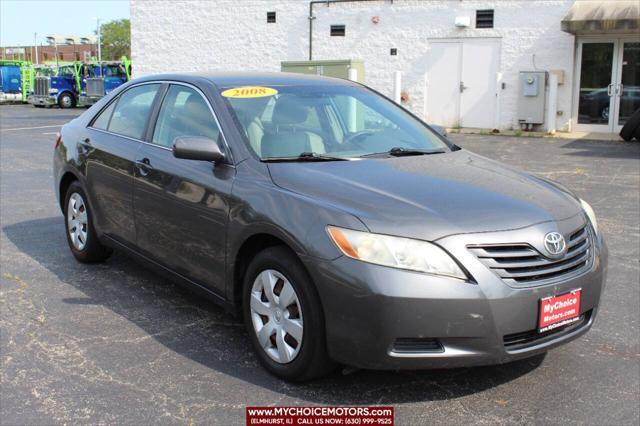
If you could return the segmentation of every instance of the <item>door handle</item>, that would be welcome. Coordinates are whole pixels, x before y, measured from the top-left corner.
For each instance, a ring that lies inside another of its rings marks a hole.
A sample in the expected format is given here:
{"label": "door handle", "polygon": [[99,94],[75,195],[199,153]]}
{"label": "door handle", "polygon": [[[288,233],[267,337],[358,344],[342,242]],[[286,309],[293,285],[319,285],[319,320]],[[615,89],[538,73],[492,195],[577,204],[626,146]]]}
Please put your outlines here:
{"label": "door handle", "polygon": [[148,158],[143,158],[143,159],[135,161],[135,165],[138,170],[139,170],[140,174],[140,175],[144,176],[148,175],[149,171],[153,169]]}
{"label": "door handle", "polygon": [[623,95],[623,88],[624,86],[621,82],[619,85],[618,83],[616,90],[616,94],[620,97],[624,96]]}
{"label": "door handle", "polygon": [[607,93],[609,97],[613,96],[613,90],[614,84],[612,83],[607,86]]}
{"label": "door handle", "polygon": [[86,138],[81,142],[79,143],[79,147],[81,152],[86,155],[90,154],[94,149],[91,144],[90,138]]}
{"label": "door handle", "polygon": [[461,81],[459,85],[459,89],[460,93],[461,93],[469,87],[465,86],[463,82]]}

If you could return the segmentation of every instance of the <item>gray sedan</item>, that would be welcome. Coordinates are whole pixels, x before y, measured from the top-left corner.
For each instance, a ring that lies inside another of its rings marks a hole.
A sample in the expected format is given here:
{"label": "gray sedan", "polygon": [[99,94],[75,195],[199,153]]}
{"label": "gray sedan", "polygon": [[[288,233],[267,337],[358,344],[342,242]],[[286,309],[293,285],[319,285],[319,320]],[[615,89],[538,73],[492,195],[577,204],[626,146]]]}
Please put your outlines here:
{"label": "gray sedan", "polygon": [[593,325],[606,277],[607,251],[591,207],[561,186],[460,149],[409,112],[369,88],[350,81],[291,74],[160,75],[136,79],[118,88],[63,128],[54,149],[54,185],[64,217],[70,251],[80,262],[104,262],[114,249],[126,251],[153,268],[244,317],[249,338],[259,360],[271,373],[288,380],[308,380],[327,373],[340,364],[373,369],[435,368],[495,364],[539,354],[584,334]]}

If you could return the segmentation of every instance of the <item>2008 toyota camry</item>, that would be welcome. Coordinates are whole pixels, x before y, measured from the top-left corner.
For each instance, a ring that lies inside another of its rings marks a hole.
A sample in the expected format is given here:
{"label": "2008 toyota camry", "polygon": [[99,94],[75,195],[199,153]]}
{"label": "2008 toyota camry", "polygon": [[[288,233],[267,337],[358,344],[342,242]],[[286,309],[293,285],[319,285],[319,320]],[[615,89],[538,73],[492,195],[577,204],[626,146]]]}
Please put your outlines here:
{"label": "2008 toyota camry", "polygon": [[264,366],[275,375],[290,380],[306,380],[327,373],[337,364],[376,369],[437,368],[501,363],[538,354],[584,334],[594,322],[606,276],[607,253],[592,207],[563,187],[461,149],[401,107],[376,92],[354,82],[311,76],[266,74],[165,75],[140,78],[120,87],[63,128],[54,150],[54,184],[64,216],[70,250],[80,262],[103,262],[114,249],[123,249],[180,282],[242,314],[255,352]]}

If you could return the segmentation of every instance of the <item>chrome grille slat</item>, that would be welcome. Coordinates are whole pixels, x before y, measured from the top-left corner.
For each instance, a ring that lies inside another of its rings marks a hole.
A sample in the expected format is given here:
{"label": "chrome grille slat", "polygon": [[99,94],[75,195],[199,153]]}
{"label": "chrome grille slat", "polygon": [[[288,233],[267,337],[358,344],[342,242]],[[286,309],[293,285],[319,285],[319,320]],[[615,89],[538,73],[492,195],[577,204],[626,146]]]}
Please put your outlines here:
{"label": "chrome grille slat", "polygon": [[[563,262],[551,263],[550,266],[555,265],[559,265],[554,267],[518,268],[495,269],[503,278],[514,278],[529,277],[533,271],[538,275],[543,275],[550,274],[572,268],[572,267],[584,262],[588,259],[588,253],[584,251],[578,258],[566,263]],[[509,272],[514,269],[519,270],[519,272]]]}
{"label": "chrome grille slat", "polygon": [[568,249],[564,257],[557,259],[552,259],[539,252],[532,246],[526,243],[482,245],[471,245],[467,247],[484,265],[490,269],[506,282],[515,285],[534,285],[539,282],[545,283],[580,274],[590,266],[593,255],[591,230],[586,224],[581,228],[571,233],[567,239],[567,245]]}
{"label": "chrome grille slat", "polygon": [[87,96],[105,96],[104,79],[102,78],[95,77],[93,78],[86,78],[86,92]]}
{"label": "chrome grille slat", "polygon": [[542,256],[539,256],[535,259],[527,260],[523,260],[516,262],[511,261],[511,258],[507,261],[499,260],[494,258],[490,259],[483,259],[486,265],[493,269],[527,269],[541,267],[552,267],[564,263],[581,255],[585,252],[580,250],[579,252],[569,253],[563,258],[558,260],[551,260]]}
{"label": "chrome grille slat", "polygon": [[[517,246],[492,246],[470,247],[476,254],[478,257],[487,258],[493,258],[497,257],[502,258],[516,257],[539,256],[539,253],[528,246]],[[502,248],[508,249],[510,250],[502,250]]]}
{"label": "chrome grille slat", "polygon": [[581,232],[580,234],[576,236],[571,238],[567,245],[568,247],[572,247],[582,242],[588,238],[588,236],[587,232]]}
{"label": "chrome grille slat", "polygon": [[571,252],[580,251],[587,243],[588,245],[588,239],[584,238],[586,239],[582,239],[579,243],[569,247],[568,252],[568,254],[573,253]]}
{"label": "chrome grille slat", "polygon": [[34,89],[34,94],[40,96],[48,96],[49,92],[49,85],[50,79],[47,77],[37,77],[35,78]]}

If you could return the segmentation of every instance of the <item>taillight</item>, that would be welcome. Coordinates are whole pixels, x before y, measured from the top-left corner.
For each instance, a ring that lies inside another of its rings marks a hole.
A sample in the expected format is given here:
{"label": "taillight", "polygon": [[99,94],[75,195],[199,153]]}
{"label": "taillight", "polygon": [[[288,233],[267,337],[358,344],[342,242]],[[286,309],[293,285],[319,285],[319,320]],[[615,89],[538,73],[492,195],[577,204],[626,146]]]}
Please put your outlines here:
{"label": "taillight", "polygon": [[59,146],[61,142],[61,134],[59,133],[58,132],[55,144],[55,147],[53,148],[57,149]]}

